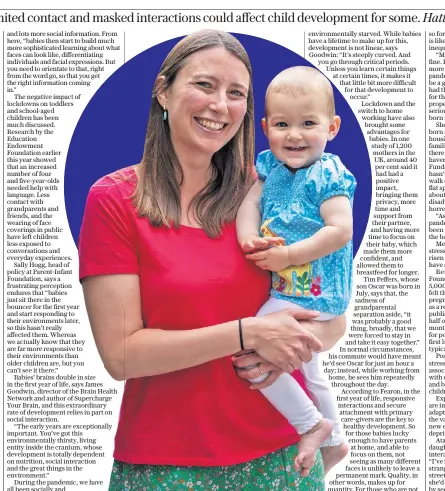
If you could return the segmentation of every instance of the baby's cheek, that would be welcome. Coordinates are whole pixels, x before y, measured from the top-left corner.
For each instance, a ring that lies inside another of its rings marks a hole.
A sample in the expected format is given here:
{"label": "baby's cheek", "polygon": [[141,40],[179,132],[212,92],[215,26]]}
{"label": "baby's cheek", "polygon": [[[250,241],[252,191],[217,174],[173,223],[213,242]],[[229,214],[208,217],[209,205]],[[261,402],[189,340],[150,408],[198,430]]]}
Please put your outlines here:
{"label": "baby's cheek", "polygon": [[277,133],[273,128],[269,128],[267,137],[268,137],[269,142],[273,142],[277,140],[279,135],[277,135]]}
{"label": "baby's cheek", "polygon": [[274,147],[281,148],[283,140],[282,136],[280,135],[278,135],[274,132],[269,132],[269,139],[268,137],[270,147],[273,152],[274,148]]}

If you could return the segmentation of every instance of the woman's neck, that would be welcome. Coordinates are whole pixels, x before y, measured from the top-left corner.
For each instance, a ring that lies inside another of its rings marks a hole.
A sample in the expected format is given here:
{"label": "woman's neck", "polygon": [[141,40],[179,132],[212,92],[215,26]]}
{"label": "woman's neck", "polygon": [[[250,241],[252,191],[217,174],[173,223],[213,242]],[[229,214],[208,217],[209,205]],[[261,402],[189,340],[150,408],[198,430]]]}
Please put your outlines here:
{"label": "woman's neck", "polygon": [[197,227],[199,225],[194,218],[193,214],[193,210],[189,210],[189,206],[194,197],[206,187],[211,177],[211,158],[196,155],[192,156],[177,155],[182,170],[183,176],[180,192],[181,196],[181,206],[182,214],[181,224]]}
{"label": "woman's neck", "polygon": [[176,155],[182,170],[183,175],[183,179],[181,187],[181,193],[189,194],[193,194],[193,196],[203,189],[207,184],[211,176],[211,161],[212,155],[194,152],[192,152],[188,149],[184,149],[177,145],[174,145]]}
{"label": "woman's neck", "polygon": [[183,179],[181,187],[181,193],[189,194],[193,194],[193,196],[198,193],[205,188],[209,181],[211,176],[211,165],[210,161],[204,166],[192,166],[184,165],[181,161],[180,164],[182,169],[183,175]]}

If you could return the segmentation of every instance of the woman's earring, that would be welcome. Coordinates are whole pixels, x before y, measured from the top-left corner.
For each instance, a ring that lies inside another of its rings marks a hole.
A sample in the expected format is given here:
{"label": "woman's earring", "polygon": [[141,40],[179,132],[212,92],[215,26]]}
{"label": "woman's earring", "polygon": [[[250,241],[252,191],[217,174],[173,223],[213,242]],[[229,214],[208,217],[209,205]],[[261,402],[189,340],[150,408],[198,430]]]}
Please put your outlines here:
{"label": "woman's earring", "polygon": [[168,113],[166,109],[166,107],[164,104],[163,109],[163,120],[166,121],[168,117]]}

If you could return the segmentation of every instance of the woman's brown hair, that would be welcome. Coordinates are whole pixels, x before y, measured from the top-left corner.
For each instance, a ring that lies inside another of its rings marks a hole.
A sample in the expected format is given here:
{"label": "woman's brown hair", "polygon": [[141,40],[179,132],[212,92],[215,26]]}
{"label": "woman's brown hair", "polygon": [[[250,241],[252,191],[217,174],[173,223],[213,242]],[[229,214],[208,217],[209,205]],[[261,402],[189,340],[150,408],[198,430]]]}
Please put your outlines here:
{"label": "woman's brown hair", "polygon": [[[223,47],[242,61],[252,79],[252,72],[249,58],[241,43],[234,37],[226,32],[213,30],[203,30],[192,34],[182,39],[168,54],[161,68],[152,93],[152,99],[145,141],[143,158],[138,167],[138,182],[133,199],[138,215],[147,217],[153,226],[172,226],[179,227],[181,219],[180,189],[183,178],[182,170],[174,150],[170,135],[169,125],[163,121],[163,110],[157,99],[157,95],[168,89],[174,81],[177,73],[184,65],[188,56],[200,50],[216,47]],[[215,237],[219,235],[224,224],[235,219],[238,208],[253,182],[252,174],[254,137],[252,80],[250,81],[247,99],[247,111],[238,131],[228,143],[213,155],[211,162],[211,177],[205,188],[193,198],[189,208],[208,236]]]}

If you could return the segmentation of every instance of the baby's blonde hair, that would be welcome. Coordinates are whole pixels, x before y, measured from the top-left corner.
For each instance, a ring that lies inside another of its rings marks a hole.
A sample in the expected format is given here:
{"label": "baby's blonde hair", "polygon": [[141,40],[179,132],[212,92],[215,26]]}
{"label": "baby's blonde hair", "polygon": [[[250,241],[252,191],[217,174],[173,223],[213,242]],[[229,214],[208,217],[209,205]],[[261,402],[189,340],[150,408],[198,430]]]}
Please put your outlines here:
{"label": "baby's blonde hair", "polygon": [[326,106],[328,117],[331,118],[335,116],[335,105],[332,85],[329,81],[321,72],[314,68],[305,66],[295,66],[284,70],[277,75],[270,83],[266,92],[266,119],[267,117],[267,105],[268,95],[273,92],[285,94],[294,97],[316,92],[324,94],[326,99]]}

